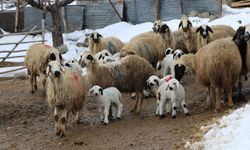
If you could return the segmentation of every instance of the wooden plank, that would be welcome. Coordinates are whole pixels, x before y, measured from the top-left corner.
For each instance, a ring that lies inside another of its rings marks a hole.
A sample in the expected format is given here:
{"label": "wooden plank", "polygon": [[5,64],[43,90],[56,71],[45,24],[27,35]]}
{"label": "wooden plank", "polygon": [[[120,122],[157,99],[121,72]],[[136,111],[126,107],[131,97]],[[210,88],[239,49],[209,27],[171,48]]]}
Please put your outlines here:
{"label": "wooden plank", "polygon": [[243,7],[245,7],[250,6],[250,1],[242,1],[238,2],[232,2],[231,5],[232,8]]}
{"label": "wooden plank", "polygon": [[[13,56],[9,57],[6,57],[8,58],[2,57],[0,57],[0,59],[5,59],[3,58],[7,59],[18,58],[26,57],[24,56]],[[3,61],[2,60],[2,62],[3,62]]]}
{"label": "wooden plank", "polygon": [[[3,63],[8,56],[9,58],[9,56],[12,52],[13,51],[14,51],[17,46],[18,46],[20,42],[22,42],[28,35],[27,33],[19,42],[18,44],[17,42],[16,44],[11,51],[11,52],[10,52],[6,55],[4,59],[2,59],[2,61]],[[38,26],[34,26],[30,31],[30,32],[35,30],[37,27]]]}
{"label": "wooden plank", "polygon": [[7,74],[5,73],[15,72],[16,71],[25,69],[27,67],[22,67],[20,68],[14,69],[2,72],[0,72],[0,74]]}
{"label": "wooden plank", "polygon": [[33,34],[41,34],[43,30],[35,30],[37,31],[25,32],[14,33],[6,34],[1,34],[0,37],[10,36],[17,35],[23,35],[30,34],[28,35]]}
{"label": "wooden plank", "polygon": [[[0,45],[8,45],[21,44],[32,43],[36,43],[43,42],[43,40],[38,40],[36,41],[30,41],[20,42],[16,42],[4,43],[0,43]],[[46,43],[46,40],[45,41]]]}
{"label": "wooden plank", "polygon": [[19,12],[20,8],[19,10],[20,6],[19,8],[20,2],[20,0],[17,0],[16,4],[16,8],[15,19],[15,32],[18,32],[19,26],[18,22],[19,20]]}
{"label": "wooden plank", "polygon": [[8,62],[4,61],[6,62],[0,62],[0,68],[7,67],[20,66],[24,66],[24,62]]}
{"label": "wooden plank", "polygon": [[[17,51],[13,51],[12,53],[16,53],[28,51],[26,50],[15,50]],[[0,53],[8,53],[12,51],[9,50],[2,50],[4,51],[0,51]]]}

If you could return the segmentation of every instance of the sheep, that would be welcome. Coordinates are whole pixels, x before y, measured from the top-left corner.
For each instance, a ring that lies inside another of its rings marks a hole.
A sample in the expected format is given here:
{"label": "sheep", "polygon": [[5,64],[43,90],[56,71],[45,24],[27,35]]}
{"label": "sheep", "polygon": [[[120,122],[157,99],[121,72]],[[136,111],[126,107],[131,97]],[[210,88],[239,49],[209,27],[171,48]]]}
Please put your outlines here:
{"label": "sheep", "polygon": [[89,50],[94,54],[95,54],[105,49],[107,49],[111,54],[115,54],[115,53],[120,51],[124,45],[124,43],[117,38],[113,37],[111,37],[103,38],[102,35],[96,32],[89,34]]}
{"label": "sheep", "polygon": [[[187,107],[185,100],[185,91],[183,87],[179,82],[179,81],[173,78],[174,79],[170,79],[168,82],[164,82],[159,88],[157,92],[158,92],[159,98],[158,96],[159,106],[159,112],[160,118],[164,118],[165,116],[163,113],[163,107],[167,100],[170,98],[171,103],[172,107],[172,117],[173,119],[176,118],[176,113],[177,107],[179,107],[181,105],[184,111],[185,115],[189,116],[190,115],[188,110]],[[169,112],[169,108],[168,110],[170,104],[167,104],[166,108],[167,110],[167,112]]]}
{"label": "sheep", "polygon": [[25,57],[24,63],[27,68],[28,75],[30,75],[30,79],[31,91],[32,95],[37,89],[37,76],[40,76],[42,79],[43,91],[45,91],[46,78],[45,75],[47,64],[52,60],[62,61],[62,57],[58,50],[48,45],[42,44],[32,44],[28,49],[28,50]]}
{"label": "sheep", "polygon": [[176,60],[180,58],[182,58],[180,57],[184,54],[182,50],[176,49],[178,50],[175,50],[173,54],[171,54],[171,50],[167,49],[166,51],[166,55],[164,59],[161,62],[160,61],[158,66],[157,69],[160,69],[162,73],[162,76],[165,76],[169,74],[173,75],[175,78],[174,65]]}
{"label": "sheep", "polygon": [[71,68],[70,69],[71,71],[75,71],[79,73],[80,74],[84,73],[83,72],[81,67],[76,59],[73,59],[69,60],[69,61],[65,63],[65,67]]}
{"label": "sheep", "polygon": [[131,112],[140,113],[144,97],[143,94],[143,88],[146,87],[146,81],[150,75],[154,74],[154,70],[150,64],[144,59],[138,56],[128,56],[120,60],[113,63],[104,64],[98,63],[91,53],[85,53],[81,55],[80,62],[80,63],[84,62],[86,65],[87,70],[91,85],[98,85],[104,88],[111,87],[111,86],[116,87],[122,92],[136,92],[136,100],[131,111]]}
{"label": "sheep", "polygon": [[65,132],[65,128],[69,113],[71,112],[76,115],[76,120],[78,124],[79,122],[80,116],[80,110],[82,109],[85,99],[85,81],[84,79],[79,73],[70,71],[70,69],[66,69],[57,61],[51,61],[48,65],[46,72],[47,80],[47,101],[49,105],[49,106],[54,108],[54,117],[56,134],[61,137],[64,136]]}
{"label": "sheep", "polygon": [[218,25],[209,27],[208,25],[202,25],[196,29],[197,37],[197,50],[198,50],[205,45],[217,39],[229,37],[233,37],[235,33],[235,31],[232,27],[225,25]]}
{"label": "sheep", "polygon": [[152,92],[156,95],[157,99],[157,108],[155,114],[155,115],[159,115],[159,95],[157,95],[157,92],[159,88],[164,82],[168,82],[170,80],[174,78],[174,76],[170,75],[168,75],[160,79],[158,76],[154,75],[152,75],[152,77],[151,75],[147,81],[147,84],[150,89],[150,91],[154,91]]}
{"label": "sheep", "polygon": [[[122,99],[122,95],[120,91],[116,88],[115,87],[111,87],[104,89],[97,85],[94,85],[89,91],[89,95],[94,97],[94,99],[98,101],[101,105],[99,108],[101,115],[100,117],[102,122],[107,125],[109,122],[108,118],[110,109],[111,106],[112,108],[113,118],[121,119],[121,116],[123,108],[123,104],[121,103]],[[116,109],[117,107],[117,111]]]}
{"label": "sheep", "polygon": [[173,35],[175,43],[175,44],[173,48],[176,49],[180,49],[184,51],[186,54],[188,52],[186,46],[183,36],[182,30],[180,29],[178,30],[174,32],[173,31]]}
{"label": "sheep", "polygon": [[228,105],[233,108],[232,93],[232,89],[239,77],[241,70],[242,66],[242,62],[241,56],[239,50],[237,46],[231,38],[227,38],[223,39],[219,39],[212,42],[208,44],[203,47],[195,54],[183,55],[177,62],[175,66],[175,71],[184,72],[187,65],[189,67],[196,73],[197,79],[201,84],[206,87],[207,103],[206,108],[210,107],[211,105],[210,93],[214,91],[216,92],[216,103],[215,112],[219,111],[221,106],[220,98],[221,96],[221,89],[224,89],[228,96]]}

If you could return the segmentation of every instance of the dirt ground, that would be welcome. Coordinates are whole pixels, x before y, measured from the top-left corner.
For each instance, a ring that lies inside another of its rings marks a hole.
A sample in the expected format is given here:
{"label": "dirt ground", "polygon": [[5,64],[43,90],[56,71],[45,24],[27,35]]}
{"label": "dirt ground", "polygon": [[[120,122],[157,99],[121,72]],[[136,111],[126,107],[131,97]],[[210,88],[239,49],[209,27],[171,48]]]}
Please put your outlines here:
{"label": "dirt ground", "polygon": [[[23,149],[27,150],[32,149],[38,150],[43,149],[58,149],[63,150],[76,149],[89,149],[94,150],[105,149],[141,149],[160,150],[184,149],[183,144],[193,135],[198,132],[201,125],[205,125],[209,123],[215,118],[224,114],[228,113],[229,109],[225,105],[218,115],[213,114],[214,109],[205,110],[205,95],[204,88],[196,83],[194,76],[186,76],[183,81],[187,96],[187,101],[188,107],[192,116],[184,116],[183,112],[177,112],[177,118],[172,120],[170,115],[167,115],[165,119],[160,119],[154,115],[156,107],[156,102],[155,98],[149,98],[144,101],[142,115],[134,115],[129,112],[133,101],[130,97],[130,94],[123,94],[124,111],[122,120],[115,120],[106,126],[101,124],[99,120],[97,107],[93,102],[87,101],[81,115],[81,124],[76,124],[74,120],[74,116],[70,114],[66,132],[66,136],[60,139],[55,135],[53,119],[53,110],[48,105],[46,99],[42,95],[42,91],[38,90],[34,95],[30,94],[29,80],[16,80],[0,81],[0,149]],[[250,89],[250,81],[244,82],[244,94],[249,95]],[[245,104],[250,97],[246,96],[244,102],[236,103],[236,108]]]}

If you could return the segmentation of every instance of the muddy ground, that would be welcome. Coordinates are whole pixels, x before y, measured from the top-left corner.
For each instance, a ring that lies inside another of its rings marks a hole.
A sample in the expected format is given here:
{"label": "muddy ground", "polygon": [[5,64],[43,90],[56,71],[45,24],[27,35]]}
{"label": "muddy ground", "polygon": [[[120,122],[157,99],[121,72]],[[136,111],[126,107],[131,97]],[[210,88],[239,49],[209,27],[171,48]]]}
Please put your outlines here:
{"label": "muddy ground", "polygon": [[[42,95],[42,91],[38,90],[34,95],[30,94],[29,80],[16,80],[0,81],[0,150],[9,149],[33,149],[37,150],[44,149],[58,149],[62,150],[75,149],[125,149],[140,149],[144,150],[149,149],[166,149],[170,150],[175,149],[184,149],[183,144],[199,131],[200,126],[210,123],[213,119],[229,112],[229,108],[224,105],[222,110],[218,115],[213,114],[214,109],[205,110],[205,95],[204,88],[196,83],[194,76],[186,76],[183,81],[187,96],[187,101],[188,107],[192,116],[186,116],[181,112],[177,112],[177,119],[171,119],[170,114],[164,119],[160,119],[154,115],[156,104],[155,98],[149,98],[144,101],[142,115],[134,115],[129,112],[133,101],[128,94],[123,94],[124,111],[122,120],[115,120],[106,126],[101,124],[99,120],[97,107],[92,102],[87,101],[81,115],[81,124],[76,124],[74,120],[74,116],[70,114],[70,119],[66,131],[66,136],[62,138],[58,138],[55,134],[53,120],[53,110],[48,105],[45,98]],[[240,107],[246,103],[250,97],[250,81],[244,82],[244,93],[246,95],[244,102],[240,102],[236,103],[236,108]]]}

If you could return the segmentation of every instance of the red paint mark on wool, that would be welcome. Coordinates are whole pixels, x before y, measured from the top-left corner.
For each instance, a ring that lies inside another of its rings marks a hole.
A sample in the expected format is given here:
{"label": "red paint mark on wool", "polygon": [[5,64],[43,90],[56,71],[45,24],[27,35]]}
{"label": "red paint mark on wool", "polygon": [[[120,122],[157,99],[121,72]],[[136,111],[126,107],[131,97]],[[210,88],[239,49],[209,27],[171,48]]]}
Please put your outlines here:
{"label": "red paint mark on wool", "polygon": [[52,46],[45,44],[43,45],[48,48],[52,48]]}
{"label": "red paint mark on wool", "polygon": [[72,80],[77,81],[78,81],[80,77],[78,76],[80,75],[78,75],[74,73],[73,73],[71,77]]}
{"label": "red paint mark on wool", "polygon": [[167,76],[169,77],[165,77],[164,80],[167,82],[172,79],[174,78],[171,76]]}

